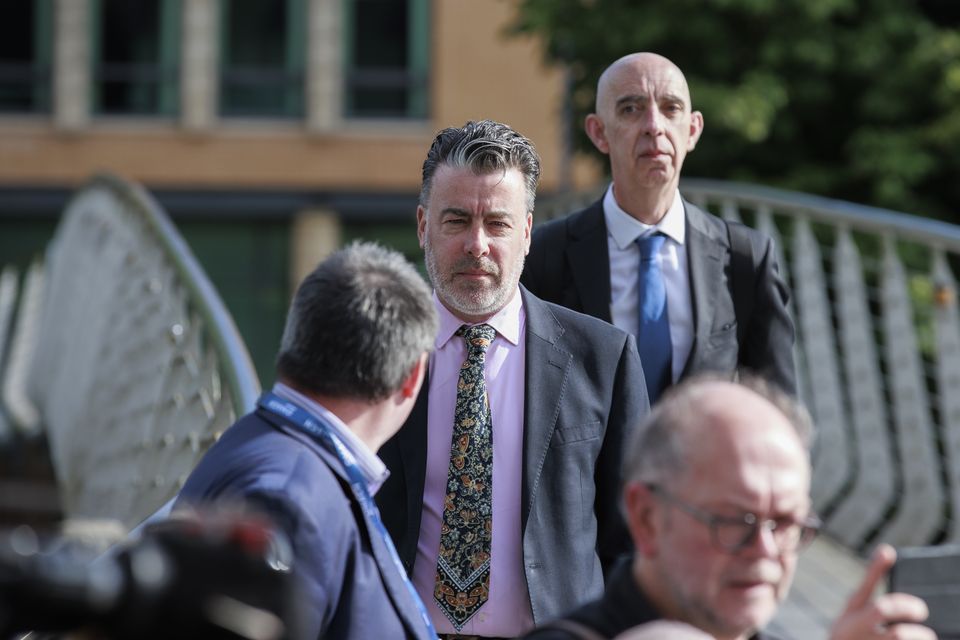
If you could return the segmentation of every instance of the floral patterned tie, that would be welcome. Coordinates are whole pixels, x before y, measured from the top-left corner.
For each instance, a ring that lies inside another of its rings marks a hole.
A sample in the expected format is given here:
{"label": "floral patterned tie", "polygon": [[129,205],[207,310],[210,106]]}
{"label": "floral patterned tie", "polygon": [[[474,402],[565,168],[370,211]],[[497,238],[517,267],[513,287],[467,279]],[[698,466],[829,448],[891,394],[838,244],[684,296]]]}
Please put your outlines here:
{"label": "floral patterned tie", "polygon": [[465,338],[468,351],[467,357],[460,370],[457,391],[451,452],[442,523],[434,599],[458,632],[488,599],[489,589],[492,521],[492,425],[484,378],[484,362],[486,350],[495,336],[495,330],[486,323],[469,327],[463,326],[455,334]]}

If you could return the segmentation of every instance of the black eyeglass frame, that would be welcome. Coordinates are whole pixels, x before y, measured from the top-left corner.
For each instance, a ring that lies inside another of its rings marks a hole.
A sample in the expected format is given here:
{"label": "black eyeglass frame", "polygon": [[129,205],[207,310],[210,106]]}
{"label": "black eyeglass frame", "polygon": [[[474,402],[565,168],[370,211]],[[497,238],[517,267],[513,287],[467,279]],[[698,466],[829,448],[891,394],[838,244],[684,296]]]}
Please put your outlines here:
{"label": "black eyeglass frame", "polygon": [[[719,551],[735,555],[750,545],[760,533],[761,528],[767,528],[774,536],[774,540],[780,553],[801,551],[813,541],[818,533],[822,523],[816,515],[810,514],[803,521],[790,520],[762,519],[756,514],[748,512],[739,517],[722,516],[697,507],[679,499],[658,484],[645,484],[649,491],[660,499],[681,510],[708,527],[714,547]],[[750,529],[739,542],[733,545],[724,544],[720,539],[718,527],[725,524],[742,526]],[[784,546],[783,540],[790,540],[790,537],[780,538],[775,534],[781,529],[796,525],[799,529],[795,544]]]}

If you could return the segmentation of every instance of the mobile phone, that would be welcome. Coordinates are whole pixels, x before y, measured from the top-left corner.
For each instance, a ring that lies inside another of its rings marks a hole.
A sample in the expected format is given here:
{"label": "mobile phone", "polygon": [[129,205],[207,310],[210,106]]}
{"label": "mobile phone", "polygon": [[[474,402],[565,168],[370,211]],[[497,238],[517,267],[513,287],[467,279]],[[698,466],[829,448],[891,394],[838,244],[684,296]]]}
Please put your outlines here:
{"label": "mobile phone", "polygon": [[889,572],[889,592],[906,592],[922,598],[927,604],[930,614],[925,624],[936,632],[940,640],[960,640],[960,545],[940,545],[933,546],[897,548],[897,561]]}

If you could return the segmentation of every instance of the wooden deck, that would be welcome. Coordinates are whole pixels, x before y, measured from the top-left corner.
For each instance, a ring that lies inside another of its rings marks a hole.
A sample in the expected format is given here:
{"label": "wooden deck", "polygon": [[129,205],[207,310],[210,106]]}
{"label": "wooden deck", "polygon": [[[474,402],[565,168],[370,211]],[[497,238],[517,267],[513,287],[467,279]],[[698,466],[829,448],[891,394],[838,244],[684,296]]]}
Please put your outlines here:
{"label": "wooden deck", "polygon": [[830,626],[843,609],[848,598],[860,583],[866,568],[865,561],[837,542],[825,536],[820,536],[800,557],[794,583],[787,600],[781,607],[775,619],[769,626],[769,630],[786,639],[795,640],[824,640],[828,638]]}

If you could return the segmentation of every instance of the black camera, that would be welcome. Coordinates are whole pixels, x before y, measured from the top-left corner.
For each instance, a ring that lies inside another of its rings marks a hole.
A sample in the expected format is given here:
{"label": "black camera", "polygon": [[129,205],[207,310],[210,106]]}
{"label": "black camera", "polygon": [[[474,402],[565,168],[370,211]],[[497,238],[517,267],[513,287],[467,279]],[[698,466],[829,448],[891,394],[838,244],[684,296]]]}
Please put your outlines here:
{"label": "black camera", "polygon": [[0,638],[6,640],[28,630],[43,634],[82,631],[91,636],[110,640],[175,638],[198,639],[299,640],[299,591],[291,571],[292,555],[286,539],[265,520],[249,515],[235,516],[191,514],[158,522],[145,528],[139,538],[112,550],[91,562],[85,562],[71,545],[56,545],[44,551],[31,544],[22,544],[23,535],[7,535],[0,545]]}

